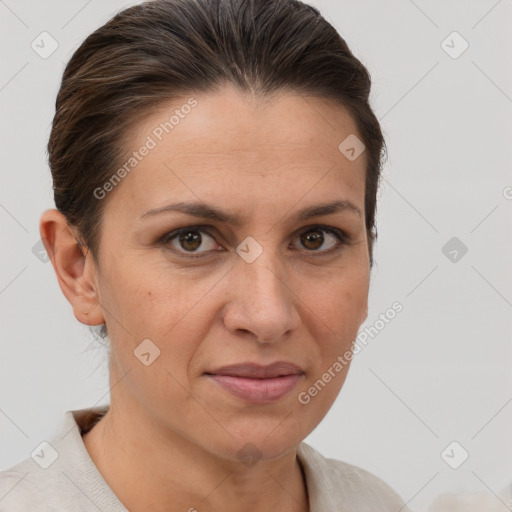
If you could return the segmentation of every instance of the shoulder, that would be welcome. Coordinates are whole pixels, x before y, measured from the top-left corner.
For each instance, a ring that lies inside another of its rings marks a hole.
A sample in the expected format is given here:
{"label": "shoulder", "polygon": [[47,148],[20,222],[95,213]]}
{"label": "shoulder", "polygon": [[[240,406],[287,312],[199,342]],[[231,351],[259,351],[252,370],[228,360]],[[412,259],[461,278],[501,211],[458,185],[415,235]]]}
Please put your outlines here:
{"label": "shoulder", "polygon": [[28,458],[8,469],[0,472],[0,512],[25,512],[30,510],[32,512],[53,512],[57,510],[53,507],[58,504],[52,504],[52,491],[57,483],[54,472],[50,470],[47,474],[41,470],[31,458]]}
{"label": "shoulder", "polygon": [[[98,511],[96,503],[109,505],[105,509],[125,512],[102,478],[93,464],[83,443],[79,427],[75,420],[74,413],[80,418],[91,411],[88,410],[66,411],[60,434],[47,441],[40,443],[30,456],[8,469],[0,471],[0,512],[60,512],[64,510],[69,512]],[[96,416],[102,411],[97,410]]]}
{"label": "shoulder", "polygon": [[335,459],[325,457],[312,447],[304,442],[299,445],[298,455],[303,465],[313,510],[319,510],[323,507],[354,507],[360,512],[410,512],[403,500],[385,481],[363,468]]}

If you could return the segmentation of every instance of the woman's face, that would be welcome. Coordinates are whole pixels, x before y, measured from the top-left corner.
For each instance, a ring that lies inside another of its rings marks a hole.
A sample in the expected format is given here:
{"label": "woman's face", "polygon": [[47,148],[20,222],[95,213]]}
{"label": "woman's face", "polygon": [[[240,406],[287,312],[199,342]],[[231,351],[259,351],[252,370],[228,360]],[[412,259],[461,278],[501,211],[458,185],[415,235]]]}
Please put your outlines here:
{"label": "woman's face", "polygon": [[[106,202],[102,226],[99,267],[95,280],[101,314],[106,321],[112,345],[111,366],[112,408],[135,415],[164,432],[223,457],[234,458],[250,450],[265,458],[277,457],[295,447],[316,427],[334,402],[346,377],[350,358],[344,358],[366,316],[369,281],[369,257],[364,211],[365,153],[354,160],[346,157],[338,147],[349,135],[358,133],[354,121],[343,107],[331,101],[288,93],[266,100],[242,95],[227,87],[218,93],[187,97],[153,113],[129,135],[129,152],[138,151],[137,164],[101,200]],[[300,373],[290,376],[290,367],[280,366],[279,377],[261,379],[221,375],[221,367],[251,363],[264,366],[277,362],[294,364]],[[177,108],[179,121],[170,128],[165,123]],[[205,214],[214,210],[222,213],[217,218]],[[321,207],[338,202],[338,208],[325,209]],[[173,232],[186,227],[181,237]]]}

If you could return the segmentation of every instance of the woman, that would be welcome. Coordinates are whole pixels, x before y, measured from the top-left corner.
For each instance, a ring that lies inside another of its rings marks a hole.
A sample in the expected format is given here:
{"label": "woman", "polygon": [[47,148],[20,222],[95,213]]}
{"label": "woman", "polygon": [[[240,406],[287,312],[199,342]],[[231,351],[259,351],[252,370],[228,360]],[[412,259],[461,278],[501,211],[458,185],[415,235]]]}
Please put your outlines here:
{"label": "woman", "polygon": [[345,381],[357,332],[366,315],[375,226],[376,196],[385,141],[369,104],[370,76],[332,26],[313,8],[296,0],[156,0],[125,9],[88,37],[72,57],[64,72],[48,147],[57,208],[43,213],[39,228],[60,286],[80,323],[102,327],[109,347],[111,405],[67,412],[61,435],[36,449],[31,457],[1,474],[0,510],[8,512],[54,510],[151,511],[390,511],[407,510],[402,500],[386,483],[362,469],[324,456],[302,441],[326,415]]}

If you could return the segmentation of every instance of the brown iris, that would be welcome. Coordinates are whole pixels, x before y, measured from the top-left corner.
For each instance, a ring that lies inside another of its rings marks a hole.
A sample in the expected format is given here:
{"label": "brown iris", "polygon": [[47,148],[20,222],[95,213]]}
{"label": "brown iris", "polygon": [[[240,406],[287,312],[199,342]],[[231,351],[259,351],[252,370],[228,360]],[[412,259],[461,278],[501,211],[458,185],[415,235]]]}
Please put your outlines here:
{"label": "brown iris", "polygon": [[306,248],[311,249],[318,249],[322,244],[324,240],[324,234],[319,230],[315,230],[305,232],[301,236],[301,241]]}
{"label": "brown iris", "polygon": [[198,248],[201,244],[202,238],[198,231],[190,231],[180,234],[179,239],[180,243],[184,249],[193,251]]}

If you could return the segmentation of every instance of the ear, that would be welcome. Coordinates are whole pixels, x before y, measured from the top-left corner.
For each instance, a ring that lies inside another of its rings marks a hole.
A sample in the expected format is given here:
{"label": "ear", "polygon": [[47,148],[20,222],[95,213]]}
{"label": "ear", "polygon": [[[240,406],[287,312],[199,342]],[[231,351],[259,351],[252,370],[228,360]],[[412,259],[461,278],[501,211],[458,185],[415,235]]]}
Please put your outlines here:
{"label": "ear", "polygon": [[75,317],[82,323],[88,325],[99,325],[105,322],[99,300],[97,281],[97,269],[91,253],[84,247],[82,251],[68,222],[64,215],[56,209],[49,209],[42,214],[40,222],[40,232],[41,238],[55,271],[59,285],[63,293],[72,306]]}

